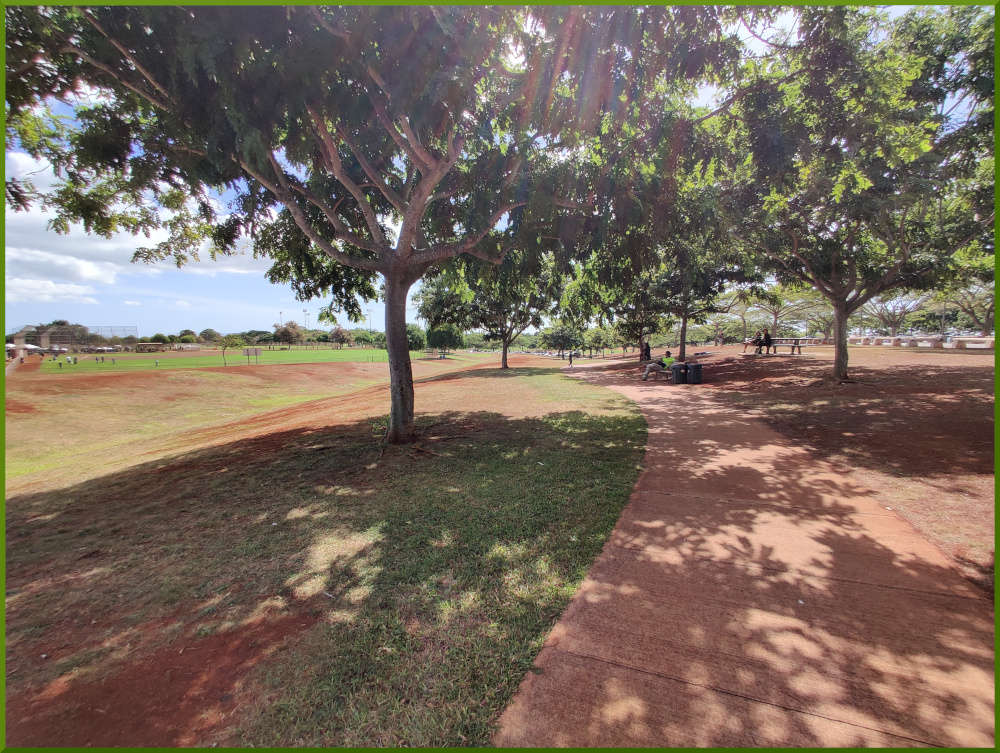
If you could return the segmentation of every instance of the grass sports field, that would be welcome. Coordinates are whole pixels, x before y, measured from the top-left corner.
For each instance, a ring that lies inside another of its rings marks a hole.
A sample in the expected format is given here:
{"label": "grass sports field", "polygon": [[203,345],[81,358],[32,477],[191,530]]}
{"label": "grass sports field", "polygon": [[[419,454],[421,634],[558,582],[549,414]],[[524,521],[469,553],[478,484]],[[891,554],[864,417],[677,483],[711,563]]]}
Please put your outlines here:
{"label": "grass sports field", "polygon": [[[81,354],[77,364],[67,364],[64,356],[53,361],[51,356],[42,362],[42,373],[90,373],[152,369],[198,368],[249,365],[301,364],[306,363],[387,363],[387,350],[349,348],[341,349],[273,349],[262,348],[259,356],[244,357],[242,348],[228,349],[223,357],[223,351],[215,349],[208,350],[134,354]],[[463,353],[450,355],[464,360],[475,354],[487,358],[492,354],[476,354]],[[423,351],[415,351],[411,353],[411,360],[426,358]]]}

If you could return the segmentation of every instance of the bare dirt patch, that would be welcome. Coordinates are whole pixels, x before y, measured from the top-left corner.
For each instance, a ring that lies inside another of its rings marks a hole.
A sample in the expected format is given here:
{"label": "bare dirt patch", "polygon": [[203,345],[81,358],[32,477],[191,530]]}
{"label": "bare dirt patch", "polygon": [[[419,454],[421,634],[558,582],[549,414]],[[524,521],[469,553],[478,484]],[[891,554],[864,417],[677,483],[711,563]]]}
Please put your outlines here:
{"label": "bare dirt patch", "polygon": [[96,679],[75,682],[63,674],[34,694],[12,695],[7,706],[9,724],[7,743],[29,747],[59,745],[116,747],[193,746],[223,726],[239,703],[243,678],[252,667],[278,648],[284,640],[305,630],[315,623],[320,612],[305,610],[273,619],[263,619],[220,634],[178,640],[124,665],[121,671]]}

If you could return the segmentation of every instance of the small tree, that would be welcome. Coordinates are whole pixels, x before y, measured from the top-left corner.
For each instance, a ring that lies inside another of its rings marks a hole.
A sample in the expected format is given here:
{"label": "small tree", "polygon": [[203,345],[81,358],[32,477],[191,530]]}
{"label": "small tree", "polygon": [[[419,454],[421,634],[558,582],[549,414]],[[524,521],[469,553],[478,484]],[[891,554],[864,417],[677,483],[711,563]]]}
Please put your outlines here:
{"label": "small tree", "polygon": [[554,326],[545,329],[539,334],[539,339],[543,346],[550,349],[555,349],[559,351],[560,357],[564,357],[563,352],[566,350],[571,350],[581,345],[583,340],[582,335],[578,330],[560,322]]}
{"label": "small tree", "polygon": [[301,327],[294,321],[290,320],[282,325],[278,324],[273,325],[275,329],[274,337],[276,341],[288,343],[290,345],[301,342],[304,336]]}
{"label": "small tree", "polygon": [[245,346],[245,342],[241,336],[237,334],[230,334],[223,337],[219,340],[219,347],[221,348],[224,365],[226,367],[226,350],[230,348],[237,348]]}
{"label": "small tree", "polygon": [[219,332],[211,328],[206,328],[199,333],[199,337],[206,342],[216,342],[220,340],[222,336]]}
{"label": "small tree", "polygon": [[374,347],[374,340],[373,333],[366,329],[356,329],[349,332],[355,344],[367,348]]}
{"label": "small tree", "polygon": [[414,324],[407,324],[407,340],[410,351],[416,351],[424,349],[426,342],[425,333],[421,328]]}
{"label": "small tree", "polygon": [[150,338],[150,342],[153,342],[163,344],[167,344],[169,341],[166,335],[160,333],[156,333]]}
{"label": "small tree", "polygon": [[484,349],[486,345],[486,339],[482,332],[470,332],[465,335],[465,345],[470,348],[479,349]]}
{"label": "small tree", "polygon": [[329,341],[338,345],[338,349],[343,348],[344,344],[349,346],[354,344],[354,339],[351,333],[339,326],[330,331],[329,336]]}
{"label": "small tree", "polygon": [[464,343],[463,333],[456,325],[450,324],[443,324],[427,331],[427,345],[432,348],[447,349],[456,349],[462,347]]}

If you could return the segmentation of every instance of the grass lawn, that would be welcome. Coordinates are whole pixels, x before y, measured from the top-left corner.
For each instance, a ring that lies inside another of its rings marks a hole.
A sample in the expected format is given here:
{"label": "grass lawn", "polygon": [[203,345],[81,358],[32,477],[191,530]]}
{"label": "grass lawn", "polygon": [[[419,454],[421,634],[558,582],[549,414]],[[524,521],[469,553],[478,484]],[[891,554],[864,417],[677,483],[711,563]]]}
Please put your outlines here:
{"label": "grass lawn", "polygon": [[[155,695],[177,691],[177,701],[130,692],[123,713],[152,716],[161,738],[123,740],[86,732],[95,744],[224,744],[242,746],[468,746],[489,744],[492,727],[613,527],[637,477],[647,430],[635,406],[614,393],[564,377],[552,368],[471,371],[420,385],[417,396],[422,437],[418,445],[381,448],[382,416],[315,428],[293,427],[139,464],[73,485],[7,498],[7,617],[9,744],[83,744],[82,731],[102,722],[79,698],[127,686],[128,667],[162,678]],[[195,681],[181,680],[180,658],[258,628],[294,618],[298,627],[279,641],[254,643],[258,656],[235,673],[218,654],[199,665]],[[53,686],[69,688],[35,717],[38,732],[17,725],[21,700]],[[224,688],[186,716],[184,701],[218,685],[220,666],[227,671]],[[205,712],[218,708],[226,725],[204,727]]]}
{"label": "grass lawn", "polygon": [[[242,354],[242,348],[226,350],[224,363],[222,350],[188,351],[135,354],[80,354],[78,363],[72,365],[66,364],[63,356],[54,362],[50,357],[42,362],[41,372],[65,375],[153,369],[157,368],[161,370],[249,365],[361,362],[388,363],[387,350],[359,348],[271,350],[262,347],[260,356],[248,358]],[[493,355],[459,352],[451,354],[448,358],[460,361],[481,360]],[[411,360],[426,358],[423,351],[411,351]]]}

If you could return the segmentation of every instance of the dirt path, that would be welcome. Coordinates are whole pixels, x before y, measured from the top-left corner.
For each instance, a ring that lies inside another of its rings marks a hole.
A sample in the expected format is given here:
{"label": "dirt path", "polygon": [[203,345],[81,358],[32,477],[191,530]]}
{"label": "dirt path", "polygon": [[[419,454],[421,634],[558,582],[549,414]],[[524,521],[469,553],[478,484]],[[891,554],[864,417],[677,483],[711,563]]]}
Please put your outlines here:
{"label": "dirt path", "polygon": [[759,422],[723,405],[706,386],[639,382],[634,369],[599,368],[574,372],[635,399],[650,425],[645,469],[616,528],[583,585],[555,628],[502,718],[495,742],[502,746],[715,746],[719,747],[994,746],[994,640],[992,606],[935,546],[894,513],[851,469],[818,458]]}

